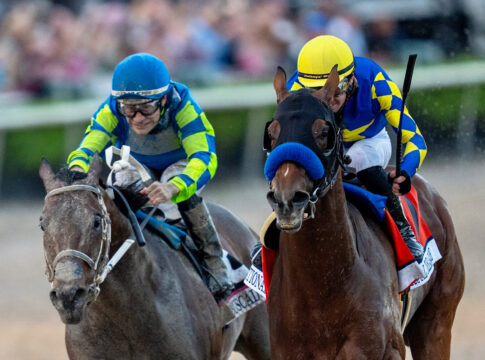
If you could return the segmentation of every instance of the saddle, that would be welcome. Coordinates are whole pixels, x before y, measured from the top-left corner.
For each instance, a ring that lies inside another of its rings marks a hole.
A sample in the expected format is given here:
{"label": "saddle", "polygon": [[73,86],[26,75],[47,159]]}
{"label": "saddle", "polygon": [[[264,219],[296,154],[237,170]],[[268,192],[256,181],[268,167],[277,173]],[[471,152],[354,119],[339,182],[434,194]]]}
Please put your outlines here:
{"label": "saddle", "polygon": [[[203,264],[203,253],[197,248],[188,234],[186,225],[182,220],[177,223],[177,227],[155,217],[148,218],[148,214],[142,210],[138,210],[136,214],[139,220],[146,221],[147,227],[156,234],[171,247],[182,252],[191,262],[201,278],[207,286],[209,275]],[[243,282],[248,272],[248,268],[233,256],[223,249],[223,253],[222,258],[228,270],[228,275],[230,280],[234,285],[234,290],[223,302],[224,308],[229,310],[230,314],[224,315],[224,320],[226,324],[253,308],[260,303],[264,301],[264,297],[251,289]]]}

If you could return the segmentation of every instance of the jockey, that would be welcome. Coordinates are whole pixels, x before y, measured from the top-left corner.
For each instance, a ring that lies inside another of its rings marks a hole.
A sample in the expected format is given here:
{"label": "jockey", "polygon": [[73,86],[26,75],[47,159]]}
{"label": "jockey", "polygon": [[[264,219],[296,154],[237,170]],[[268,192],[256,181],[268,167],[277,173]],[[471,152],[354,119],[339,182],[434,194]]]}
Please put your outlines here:
{"label": "jockey", "polygon": [[[226,298],[233,287],[228,278],[227,270],[222,259],[222,247],[209,212],[203,200],[197,194],[214,175],[217,167],[214,131],[204,112],[193,98],[187,86],[171,80],[165,64],[155,56],[145,53],[137,53],[127,57],[117,65],[113,73],[111,95],[105,100],[94,114],[79,147],[70,154],[67,161],[70,170],[88,171],[92,157],[96,152],[100,153],[113,144],[130,146],[132,155],[155,175],[157,181],[140,191],[156,206],[170,201],[176,204],[198,248],[203,251],[205,262],[211,274],[208,286],[216,298]],[[127,186],[140,179],[137,175],[123,185]],[[122,177],[117,178],[115,184],[122,182]]]}
{"label": "jockey", "polygon": [[311,88],[319,88],[324,85],[333,66],[337,63],[340,83],[331,101],[330,106],[343,130],[343,137],[346,153],[351,159],[350,166],[356,169],[358,179],[370,191],[387,197],[386,206],[410,251],[418,262],[422,260],[424,253],[422,245],[418,242],[405,216],[398,195],[403,195],[410,191],[412,177],[420,167],[427,151],[425,141],[406,107],[402,119],[402,143],[406,145],[400,174],[396,174],[394,169],[388,176],[384,169],[389,162],[392,151],[391,142],[386,127],[388,122],[397,133],[402,105],[402,98],[398,86],[393,82],[382,68],[370,59],[354,56],[349,46],[342,40],[333,36],[326,35],[315,37],[304,45],[299,53],[297,69],[288,81],[287,86],[289,90],[294,91],[304,87]]}

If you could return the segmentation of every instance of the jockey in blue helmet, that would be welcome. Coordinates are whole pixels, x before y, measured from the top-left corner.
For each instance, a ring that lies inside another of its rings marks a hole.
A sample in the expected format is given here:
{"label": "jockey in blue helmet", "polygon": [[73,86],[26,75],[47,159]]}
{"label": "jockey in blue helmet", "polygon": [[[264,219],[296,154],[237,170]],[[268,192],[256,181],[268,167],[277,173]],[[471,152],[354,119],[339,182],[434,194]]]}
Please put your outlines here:
{"label": "jockey in blue helmet", "polygon": [[[128,145],[131,149],[131,154],[154,174],[155,180],[151,185],[141,190],[154,205],[158,205],[170,217],[182,216],[196,244],[204,252],[204,259],[210,273],[208,286],[216,298],[224,298],[229,294],[233,287],[227,276],[227,270],[222,260],[222,248],[212,220],[206,206],[201,197],[197,195],[210,179],[214,176],[217,166],[214,131],[204,112],[193,98],[187,86],[171,80],[165,64],[155,56],[145,53],[137,53],[127,57],[117,65],[113,73],[111,93],[94,114],[79,147],[70,154],[67,161],[70,170],[87,171],[93,156],[96,152],[103,154],[104,150],[112,145]],[[140,176],[132,171],[128,176],[122,172],[116,174],[117,178],[115,184],[122,186],[128,186],[138,181]]]}

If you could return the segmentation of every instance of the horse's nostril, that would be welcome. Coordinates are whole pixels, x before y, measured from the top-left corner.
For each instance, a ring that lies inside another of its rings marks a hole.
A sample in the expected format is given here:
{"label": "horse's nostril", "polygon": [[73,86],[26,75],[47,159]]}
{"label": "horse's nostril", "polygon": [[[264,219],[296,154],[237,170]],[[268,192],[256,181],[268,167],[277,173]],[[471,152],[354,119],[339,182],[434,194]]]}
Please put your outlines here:
{"label": "horse's nostril", "polygon": [[83,288],[79,288],[75,293],[73,300],[76,301],[83,298],[86,295],[87,291]]}
{"label": "horse's nostril", "polygon": [[269,191],[267,194],[267,199],[270,204],[276,204],[277,202],[277,200],[276,200],[274,191]]}
{"label": "horse's nostril", "polygon": [[51,302],[55,302],[57,299],[57,294],[56,290],[52,290],[49,295],[51,300]]}
{"label": "horse's nostril", "polygon": [[292,200],[292,204],[295,206],[299,207],[300,206],[305,206],[308,202],[310,198],[310,196],[308,193],[300,191],[296,191]]}

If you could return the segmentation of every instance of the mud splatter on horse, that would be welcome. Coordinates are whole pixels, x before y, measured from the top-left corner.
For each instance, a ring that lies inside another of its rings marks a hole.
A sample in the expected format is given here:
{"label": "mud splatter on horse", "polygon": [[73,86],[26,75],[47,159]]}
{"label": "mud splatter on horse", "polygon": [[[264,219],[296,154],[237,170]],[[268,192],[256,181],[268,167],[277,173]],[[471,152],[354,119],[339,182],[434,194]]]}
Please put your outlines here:
{"label": "mud splatter on horse", "polygon": [[[94,280],[102,272],[106,262],[132,233],[130,222],[120,211],[98,183],[102,163],[95,157],[90,170],[83,179],[66,169],[55,175],[47,161],[43,161],[39,171],[48,195],[43,208],[40,222],[44,235],[44,247],[49,276],[52,283],[51,300],[66,325],[66,347],[70,359],[227,359],[233,350],[241,352],[250,360],[269,359],[269,340],[266,309],[261,305],[238,318],[223,329],[220,308],[186,257],[149,232],[145,231],[146,247],[132,246],[107,277],[98,295]],[[249,264],[249,247],[256,241],[254,232],[223,207],[212,204],[210,210],[225,248],[247,265]]]}

